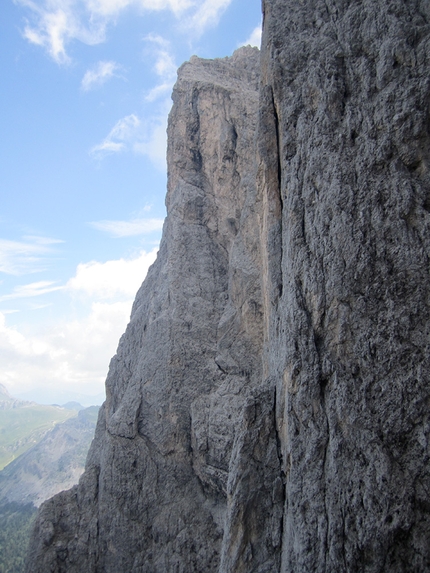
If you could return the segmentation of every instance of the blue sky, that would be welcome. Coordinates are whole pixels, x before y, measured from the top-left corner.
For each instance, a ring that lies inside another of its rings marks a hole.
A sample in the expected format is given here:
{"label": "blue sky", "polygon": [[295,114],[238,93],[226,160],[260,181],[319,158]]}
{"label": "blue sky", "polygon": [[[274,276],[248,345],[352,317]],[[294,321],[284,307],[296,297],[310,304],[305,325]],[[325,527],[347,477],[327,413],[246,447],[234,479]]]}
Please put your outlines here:
{"label": "blue sky", "polygon": [[260,0],[3,0],[0,27],[1,104],[0,109],[1,140],[0,147],[1,191],[0,214],[0,380],[13,395],[48,403],[78,398],[84,403],[100,402],[109,361],[127,324],[133,298],[155,256],[165,215],[164,198],[166,189],[165,130],[177,68],[193,54],[207,58],[228,56],[242,44],[260,45],[261,10]]}

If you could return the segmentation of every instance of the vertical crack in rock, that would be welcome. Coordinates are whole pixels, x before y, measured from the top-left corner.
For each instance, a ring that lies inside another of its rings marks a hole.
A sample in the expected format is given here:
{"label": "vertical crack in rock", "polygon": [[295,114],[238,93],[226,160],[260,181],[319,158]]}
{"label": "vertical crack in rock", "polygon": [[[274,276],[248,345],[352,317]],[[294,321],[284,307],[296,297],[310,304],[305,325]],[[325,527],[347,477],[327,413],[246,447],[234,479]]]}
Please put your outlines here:
{"label": "vertical crack in rock", "polygon": [[276,445],[277,454],[279,465],[279,480],[277,485],[280,491],[277,495],[279,506],[279,512],[278,533],[279,537],[278,546],[279,555],[282,555],[282,544],[284,532],[284,514],[286,503],[286,476],[282,445],[282,437],[280,434],[278,427],[279,419],[278,421],[277,413],[279,408],[277,390],[276,384],[274,384],[273,420],[273,424],[275,429]]}

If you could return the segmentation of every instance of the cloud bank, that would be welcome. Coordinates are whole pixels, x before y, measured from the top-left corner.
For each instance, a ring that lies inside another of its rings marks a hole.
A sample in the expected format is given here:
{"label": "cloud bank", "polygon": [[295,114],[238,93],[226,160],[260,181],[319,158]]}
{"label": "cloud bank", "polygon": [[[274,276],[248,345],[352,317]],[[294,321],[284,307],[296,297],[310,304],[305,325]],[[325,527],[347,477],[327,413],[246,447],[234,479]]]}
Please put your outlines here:
{"label": "cloud bank", "polygon": [[155,261],[157,249],[147,252],[143,251],[130,260],[122,259],[103,262],[94,261],[78,265],[74,276],[61,287],[45,280],[15,288],[14,292],[4,298],[41,296],[60,288],[65,295],[71,298],[77,317],[57,320],[46,326],[39,325],[33,330],[20,331],[17,327],[8,326],[6,312],[0,312],[0,383],[4,384],[12,394],[24,393],[36,388],[42,388],[45,395],[55,395],[66,390],[91,396],[102,392],[109,362],[115,352],[119,339],[127,324],[135,295],[146,275],[149,267]]}

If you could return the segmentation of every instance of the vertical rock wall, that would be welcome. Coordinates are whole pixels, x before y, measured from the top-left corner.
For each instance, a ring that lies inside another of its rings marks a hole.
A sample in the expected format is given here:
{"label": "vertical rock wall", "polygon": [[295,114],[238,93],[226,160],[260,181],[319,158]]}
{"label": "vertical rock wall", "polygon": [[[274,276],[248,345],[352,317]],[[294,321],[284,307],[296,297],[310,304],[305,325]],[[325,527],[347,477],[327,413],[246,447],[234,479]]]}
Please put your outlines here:
{"label": "vertical rock wall", "polygon": [[169,120],[167,217],[159,254],[135,300],[130,322],[111,363],[106,385],[107,395],[83,478],[77,487],[52,499],[41,508],[30,553],[28,571],[131,573],[218,571],[227,503],[228,472],[238,418],[252,390],[261,383],[261,354],[263,335],[260,269],[260,227],[256,209],[255,145],[258,111],[259,50],[245,47],[227,59],[207,61],[194,57],[180,68],[173,96],[174,103]]}
{"label": "vertical rock wall", "polygon": [[264,21],[261,60],[257,49],[240,49],[229,59],[206,61],[194,57],[180,68],[169,123],[167,216],[159,255],[137,296],[129,326],[112,361],[107,381],[107,395],[81,484],[45,503],[38,517],[29,556],[27,573],[203,573],[424,573],[430,570],[430,465],[429,295],[430,215],[429,134],[430,74],[430,5],[427,0],[263,0]]}
{"label": "vertical rock wall", "polygon": [[[429,115],[430,93],[430,3],[420,1],[274,0],[264,2],[261,117],[269,145],[261,148],[261,177],[267,197],[277,196],[281,206],[272,216],[274,225],[277,215],[282,241],[269,240],[272,310],[269,320],[269,375],[276,379],[278,428],[281,438],[286,490],[281,572],[422,572],[430,570],[429,515],[430,468],[429,381],[430,278],[429,273],[430,238]],[[272,152],[278,147],[280,180],[275,179]]]}

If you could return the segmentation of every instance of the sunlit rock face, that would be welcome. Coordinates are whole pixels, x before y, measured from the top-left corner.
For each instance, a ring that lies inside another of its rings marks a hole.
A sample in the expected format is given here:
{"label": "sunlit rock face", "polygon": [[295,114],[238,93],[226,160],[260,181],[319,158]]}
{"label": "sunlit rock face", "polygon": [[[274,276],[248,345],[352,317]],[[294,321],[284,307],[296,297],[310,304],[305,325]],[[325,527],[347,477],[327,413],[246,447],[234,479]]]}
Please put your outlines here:
{"label": "sunlit rock face", "polygon": [[210,61],[194,57],[180,68],[169,121],[167,216],[158,257],[137,295],[129,326],[110,365],[106,398],[81,484],[43,504],[34,531],[27,572],[150,573],[270,573],[423,573],[430,570],[429,437],[430,214],[429,139],[430,5],[425,1],[268,0],[263,3],[263,51],[243,47],[230,58]]}
{"label": "sunlit rock face", "polygon": [[173,96],[174,103],[169,120],[167,215],[159,255],[137,295],[130,322],[111,363],[107,383],[107,399],[100,416],[96,435],[80,485],[45,504],[40,514],[30,555],[30,571],[48,571],[53,562],[58,571],[150,572],[183,571],[219,571],[225,523],[228,512],[229,471],[233,448],[240,455],[241,445],[236,444],[243,411],[262,381],[263,309],[261,291],[261,211],[257,197],[255,147],[258,114],[259,50],[250,47],[238,50],[231,58],[209,61],[194,57],[180,68]]}

